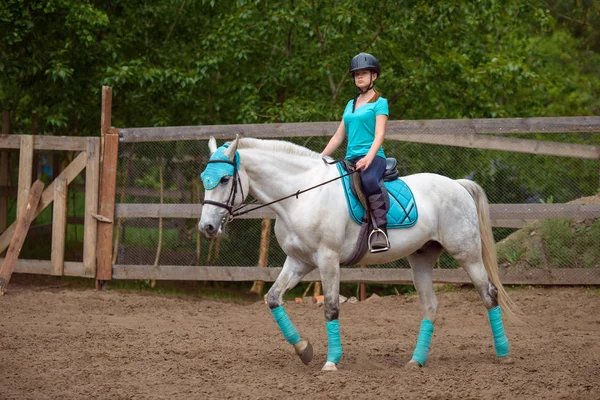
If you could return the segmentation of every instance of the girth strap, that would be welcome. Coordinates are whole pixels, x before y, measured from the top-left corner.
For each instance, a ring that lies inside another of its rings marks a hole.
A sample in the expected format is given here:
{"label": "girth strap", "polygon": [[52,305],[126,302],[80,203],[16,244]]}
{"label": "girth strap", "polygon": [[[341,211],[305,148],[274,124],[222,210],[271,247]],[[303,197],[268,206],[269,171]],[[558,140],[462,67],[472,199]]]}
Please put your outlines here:
{"label": "girth strap", "polygon": [[[368,210],[368,204],[367,199],[362,186],[361,175],[361,170],[356,173],[352,174],[350,181],[351,183],[351,189],[353,193],[359,201],[365,210]],[[354,162],[348,159],[342,159],[341,162],[342,165],[346,171],[351,172],[356,171],[355,164]]]}

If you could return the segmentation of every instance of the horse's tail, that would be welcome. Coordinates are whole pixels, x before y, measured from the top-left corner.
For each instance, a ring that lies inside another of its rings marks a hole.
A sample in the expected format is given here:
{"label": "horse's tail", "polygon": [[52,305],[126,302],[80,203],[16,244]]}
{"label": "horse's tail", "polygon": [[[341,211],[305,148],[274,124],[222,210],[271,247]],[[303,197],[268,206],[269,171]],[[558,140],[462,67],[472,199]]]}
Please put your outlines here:
{"label": "horse's tail", "polygon": [[512,320],[516,322],[520,321],[518,308],[509,296],[504,287],[500,278],[498,266],[496,248],[491,226],[491,222],[489,214],[489,205],[487,197],[482,187],[473,181],[465,179],[455,180],[466,189],[475,201],[477,209],[482,248],[482,257],[485,268],[491,281],[497,287],[499,305],[504,312],[508,320]]}

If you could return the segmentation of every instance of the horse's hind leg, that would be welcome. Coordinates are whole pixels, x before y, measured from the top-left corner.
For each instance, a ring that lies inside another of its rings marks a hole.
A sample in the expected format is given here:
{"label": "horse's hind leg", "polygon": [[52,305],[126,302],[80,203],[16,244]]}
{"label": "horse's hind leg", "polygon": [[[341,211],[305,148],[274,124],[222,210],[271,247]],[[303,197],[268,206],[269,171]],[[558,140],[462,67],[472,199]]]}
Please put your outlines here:
{"label": "horse's hind leg", "polygon": [[287,315],[282,305],[283,301],[283,295],[298,284],[303,277],[315,268],[314,267],[288,256],[285,262],[281,272],[273,285],[267,294],[267,303],[279,327],[288,343],[292,344],[304,364],[308,364],[312,359],[313,353],[311,343],[306,339],[302,339],[297,330]]}
{"label": "horse's hind leg", "polygon": [[426,362],[428,355],[430,343],[434,327],[438,305],[437,299],[433,288],[432,273],[434,266],[443,250],[443,248],[438,242],[430,242],[409,256],[408,260],[411,266],[413,277],[413,281],[418,294],[422,318],[419,334],[416,346],[411,360],[407,363],[406,367],[420,367]]}
{"label": "horse's hind leg", "polygon": [[[500,362],[506,364],[513,363],[512,359],[508,356],[509,350],[509,344],[503,326],[501,312],[498,301],[498,291],[495,285],[491,281],[485,268],[481,253],[481,247],[476,245],[472,246],[463,245],[463,250],[459,252],[449,252],[465,270],[470,278],[475,288],[478,292],[487,310],[497,355]],[[470,247],[472,251],[467,251]]]}

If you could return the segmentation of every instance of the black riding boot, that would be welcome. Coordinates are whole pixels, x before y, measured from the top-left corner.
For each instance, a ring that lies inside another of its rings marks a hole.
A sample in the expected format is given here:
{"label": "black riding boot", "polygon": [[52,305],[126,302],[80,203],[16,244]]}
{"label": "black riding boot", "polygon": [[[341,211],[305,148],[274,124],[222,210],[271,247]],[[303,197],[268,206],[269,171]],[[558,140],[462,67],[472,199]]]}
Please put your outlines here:
{"label": "black riding boot", "polygon": [[372,253],[385,251],[390,248],[390,243],[387,234],[387,203],[383,192],[380,191],[367,197],[368,199],[374,225],[374,228],[369,237],[369,248]]}

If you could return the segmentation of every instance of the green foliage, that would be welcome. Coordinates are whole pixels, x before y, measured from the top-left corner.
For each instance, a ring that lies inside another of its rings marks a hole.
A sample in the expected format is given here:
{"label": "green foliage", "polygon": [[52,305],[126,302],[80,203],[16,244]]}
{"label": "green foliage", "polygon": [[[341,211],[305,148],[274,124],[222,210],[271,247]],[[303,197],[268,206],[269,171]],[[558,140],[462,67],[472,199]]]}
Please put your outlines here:
{"label": "green foliage", "polygon": [[106,11],[96,8],[88,1],[51,0],[42,2],[18,0],[8,0],[0,5],[0,101],[4,108],[11,110],[14,116],[14,129],[17,134],[31,123],[31,113],[37,113],[43,122],[42,131],[61,131],[70,134],[91,134],[91,126],[84,126],[88,119],[96,120],[98,103],[99,83],[95,70],[103,56],[103,43],[98,36],[110,24]]}
{"label": "green foliage", "polygon": [[[339,120],[345,103],[356,94],[347,70],[350,58],[361,50],[375,53],[383,68],[377,87],[390,102],[390,119],[478,118],[586,115],[600,115],[600,92],[599,3],[580,0],[487,0],[385,2],[370,0],[325,2],[267,2],[258,0],[146,1],[6,0],[0,3],[0,106],[11,111],[13,133],[30,133],[33,120],[38,119],[40,133],[64,135],[98,135],[101,85],[113,85],[113,125],[127,127],[289,122]],[[559,203],[598,192],[598,161],[465,149],[403,142],[399,147],[385,146],[389,155],[398,158],[401,173],[436,172],[455,178],[471,177],[482,185],[493,203],[549,201]],[[160,189],[159,164],[164,164],[164,190],[175,189],[188,193],[207,157],[205,143],[164,143],[158,152],[152,143],[122,148],[118,181],[123,180],[123,164],[129,156],[140,169],[129,177],[130,184],[149,189]],[[600,135],[545,134],[521,136],[525,138],[600,145]],[[541,265],[540,249],[532,247],[504,252],[504,261],[526,259],[534,265]],[[125,239],[133,245],[156,242],[156,234],[129,227]],[[327,137],[292,140],[315,149],[322,149]],[[233,257],[242,250],[230,241],[223,240],[223,252]],[[244,226],[244,236],[259,239],[259,224]],[[165,230],[165,246],[177,247],[177,232]],[[555,238],[547,244],[559,254],[568,238]],[[598,256],[581,248],[576,251],[590,266]],[[282,253],[278,249],[270,259],[274,265],[281,265]],[[184,156],[193,155],[197,163],[184,169]],[[443,267],[456,267],[451,258],[443,256]],[[243,255],[257,260],[257,248]],[[496,230],[497,240],[511,232]],[[575,233],[570,244],[579,243]],[[72,238],[82,237],[75,231]]]}
{"label": "green foliage", "polygon": [[[564,2],[555,1],[550,10],[545,2],[483,0],[479,1],[394,3],[366,0],[358,8],[353,1],[345,0],[331,3],[267,2],[258,0],[122,2],[58,0],[45,1],[7,0],[0,5],[0,103],[16,116],[15,131],[27,131],[32,112],[38,112],[45,132],[88,135],[97,133],[100,85],[114,86],[114,122],[116,126],[183,125],[338,120],[345,103],[355,92],[347,71],[349,59],[360,50],[374,52],[384,69],[378,86],[390,102],[392,119],[414,119],[598,114],[600,79],[597,73],[600,62],[595,44],[598,5],[577,4],[564,14]],[[568,23],[567,13],[583,19],[585,30]]]}

